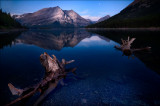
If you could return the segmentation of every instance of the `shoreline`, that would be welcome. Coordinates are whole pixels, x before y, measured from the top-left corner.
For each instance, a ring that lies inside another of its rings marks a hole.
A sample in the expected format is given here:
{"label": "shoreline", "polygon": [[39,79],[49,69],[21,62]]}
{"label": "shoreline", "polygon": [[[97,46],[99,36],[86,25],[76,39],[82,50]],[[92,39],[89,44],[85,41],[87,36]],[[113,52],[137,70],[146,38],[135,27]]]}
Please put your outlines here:
{"label": "shoreline", "polygon": [[[104,30],[108,31],[117,30],[118,31],[119,30],[126,31],[124,30],[128,31],[126,30],[131,31],[146,31],[144,30],[151,31],[160,31],[160,27],[152,27],[148,28],[58,28],[59,29],[63,30],[61,29],[78,29],[93,30]],[[51,28],[52,29],[0,29],[0,34],[10,33],[19,31],[34,30],[57,30],[57,28]]]}
{"label": "shoreline", "polygon": [[5,34],[14,32],[21,31],[25,31],[29,29],[0,29],[0,34]]}
{"label": "shoreline", "polygon": [[133,30],[137,31],[137,30],[141,31],[145,30],[154,31],[160,31],[160,27],[151,27],[149,28],[84,28],[87,30],[130,30],[135,31]]}

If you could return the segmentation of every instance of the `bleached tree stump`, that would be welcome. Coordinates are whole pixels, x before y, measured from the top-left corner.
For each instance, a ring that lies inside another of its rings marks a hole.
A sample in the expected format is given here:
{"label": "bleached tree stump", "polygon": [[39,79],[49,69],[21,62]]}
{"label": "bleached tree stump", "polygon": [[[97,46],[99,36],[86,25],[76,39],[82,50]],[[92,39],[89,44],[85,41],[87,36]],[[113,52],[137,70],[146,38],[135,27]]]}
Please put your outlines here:
{"label": "bleached tree stump", "polygon": [[59,60],[55,57],[57,56],[52,55],[53,57],[54,58],[50,57],[45,51],[45,53],[40,55],[40,61],[42,65],[43,66],[44,66],[46,73],[45,71],[45,75],[43,79],[37,84],[31,87],[29,87],[22,89],[15,88],[11,83],[8,84],[9,88],[13,95],[19,95],[20,97],[13,101],[8,104],[7,105],[7,106],[10,105],[17,103],[17,102],[22,100],[23,99],[30,97],[35,94],[35,93],[39,91],[40,93],[41,91],[41,96],[39,98],[35,103],[34,105],[38,105],[41,101],[44,98],[56,87],[59,81],[65,77],[68,72],[73,72],[77,69],[75,68],[68,70],[65,69],[65,65],[74,62],[74,60],[68,61],[67,62],[64,58],[60,63]]}
{"label": "bleached tree stump", "polygon": [[146,51],[147,49],[147,51],[151,49],[151,47],[139,48],[136,49],[132,48],[131,47],[132,42],[133,43],[136,38],[131,38],[131,40],[129,36],[127,40],[125,40],[121,39],[122,43],[120,46],[116,45],[115,44],[115,48],[122,51],[124,55],[129,56],[133,54],[133,52],[140,51]]}

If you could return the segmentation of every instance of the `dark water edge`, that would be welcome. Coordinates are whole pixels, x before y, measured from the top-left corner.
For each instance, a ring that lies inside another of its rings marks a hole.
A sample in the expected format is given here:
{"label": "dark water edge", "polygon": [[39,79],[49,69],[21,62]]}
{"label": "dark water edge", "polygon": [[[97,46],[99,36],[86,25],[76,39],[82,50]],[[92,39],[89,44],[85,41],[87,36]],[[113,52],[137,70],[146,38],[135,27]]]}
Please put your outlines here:
{"label": "dark water edge", "polygon": [[97,30],[97,31],[100,30],[98,31],[102,30],[106,30],[104,31],[109,30],[107,31],[111,30],[109,31],[114,30],[118,30],[122,31],[122,30],[135,31],[141,31],[139,30],[143,31],[141,30],[145,31],[149,30],[147,31],[159,31],[160,29],[160,27],[151,27],[149,28],[84,28],[87,30],[91,30],[89,31],[94,30],[92,31]]}
{"label": "dark water edge", "polygon": [[[14,85],[19,88],[23,88],[27,86],[32,85],[40,81],[44,74],[44,70],[39,61],[39,55],[45,52],[56,55],[58,59],[64,58],[68,60],[75,59],[75,63],[68,66],[71,67],[77,67],[76,76],[71,74],[64,79],[65,84],[63,87],[60,83],[55,90],[44,99],[40,105],[44,106],[59,105],[160,105],[160,90],[159,61],[159,43],[158,41],[159,31],[147,31],[113,30],[109,31],[105,30],[101,31],[94,30],[88,32],[83,29],[69,29],[64,30],[60,29],[56,30],[30,30],[23,32],[19,32],[10,34],[6,34],[0,37],[0,81],[1,85],[0,94],[1,104],[3,105],[18,97],[19,96],[12,96],[7,85],[10,81]],[[137,57],[134,59],[130,59],[126,56],[122,56],[122,52],[115,49],[113,45],[120,45],[117,43],[121,43],[121,38],[127,39],[128,36],[132,37],[136,37],[136,39],[132,46],[136,48],[137,47],[152,46],[152,53],[147,53],[133,54]],[[15,105],[32,105],[39,95],[38,93],[30,99],[28,103],[22,102]]]}
{"label": "dark water edge", "polygon": [[133,48],[142,48],[147,46],[151,47],[151,53],[142,54],[138,53],[134,54],[136,56],[144,63],[146,64],[146,66],[155,71],[159,74],[160,74],[160,50],[158,45],[160,45],[159,39],[160,31],[159,29],[126,29],[109,29],[105,30],[104,28],[103,30],[97,29],[88,29],[88,31],[94,33],[104,36],[121,44],[121,38],[126,39],[127,39],[128,36],[136,38],[132,45]]}
{"label": "dark water edge", "polygon": [[6,31],[8,32],[1,32],[0,35],[0,49],[4,49],[2,48],[9,45],[12,46],[12,41],[13,41],[24,31],[10,31],[12,32],[8,31],[10,32]]}

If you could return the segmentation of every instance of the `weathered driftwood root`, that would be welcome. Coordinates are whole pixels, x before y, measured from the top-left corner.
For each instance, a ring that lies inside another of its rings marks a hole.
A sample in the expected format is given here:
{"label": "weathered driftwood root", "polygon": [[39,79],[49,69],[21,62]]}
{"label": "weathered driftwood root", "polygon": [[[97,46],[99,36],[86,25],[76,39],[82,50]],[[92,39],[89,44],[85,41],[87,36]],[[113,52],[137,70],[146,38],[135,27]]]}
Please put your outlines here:
{"label": "weathered driftwood root", "polygon": [[39,98],[35,103],[35,105],[38,105],[42,99],[48,95],[57,85],[60,80],[64,78],[64,77],[68,74],[66,73],[73,72],[77,69],[75,68],[68,70],[65,69],[65,65],[74,62],[74,60],[68,61],[67,61],[64,59],[62,59],[62,62],[58,62],[60,61],[55,57],[57,56],[52,55],[53,57],[54,58],[50,57],[45,51],[45,53],[40,55],[40,60],[41,64],[45,67],[46,72],[44,78],[37,84],[32,87],[22,89],[18,89],[14,87],[11,83],[8,84],[9,88],[11,91],[13,95],[19,95],[20,97],[6,105],[11,105],[17,103],[17,102],[29,97],[30,97],[35,94],[35,93],[39,91],[41,92],[41,96]]}
{"label": "weathered driftwood root", "polygon": [[131,45],[136,38],[131,38],[131,40],[129,36],[127,40],[125,40],[121,39],[122,43],[120,46],[116,45],[115,44],[115,48],[122,51],[124,55],[129,56],[133,54],[133,52],[142,51],[148,51],[152,48],[150,47],[141,48],[133,49],[132,50]]}
{"label": "weathered driftwood root", "polygon": [[131,40],[130,40],[129,36],[127,40],[125,40],[121,39],[122,43],[121,46],[117,46],[116,44],[115,48],[116,48],[123,51],[127,50],[131,50],[130,46],[131,48],[131,45],[136,38],[131,38]]}

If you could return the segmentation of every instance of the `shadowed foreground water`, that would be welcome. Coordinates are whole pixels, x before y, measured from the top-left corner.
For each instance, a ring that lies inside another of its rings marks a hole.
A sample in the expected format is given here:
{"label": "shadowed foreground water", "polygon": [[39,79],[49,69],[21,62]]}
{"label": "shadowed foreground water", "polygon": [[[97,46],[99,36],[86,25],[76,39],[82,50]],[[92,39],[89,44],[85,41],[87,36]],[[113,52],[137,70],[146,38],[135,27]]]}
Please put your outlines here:
{"label": "shadowed foreground water", "polygon": [[[19,33],[13,33],[5,35],[0,35],[0,81],[1,85],[0,92],[0,104],[3,105],[17,98],[19,96],[12,96],[8,88],[7,84],[11,82],[14,85],[19,88],[23,88],[37,83],[42,79],[44,74],[44,70],[40,63],[39,58],[40,54],[46,52],[51,55],[52,54],[56,55],[59,60],[63,58],[70,60],[74,59],[76,61],[74,63],[69,65],[68,68],[73,67],[77,67],[76,75],[70,74],[63,80],[65,84],[58,84],[57,88],[46,97],[40,104],[45,106],[58,105],[103,105],[107,104],[116,105],[160,105],[160,76],[158,71],[160,71],[158,65],[159,55],[156,53],[159,52],[157,42],[154,37],[160,33],[151,31],[148,32],[144,31],[139,32],[135,31],[105,31],[103,32],[99,31],[93,32],[95,31],[88,32],[84,30],[30,30],[25,32]],[[126,38],[130,35],[137,38],[133,46],[138,46],[142,47],[143,45],[152,46],[152,53],[148,53],[134,54],[135,58],[133,59],[126,56],[122,56],[122,52],[115,49],[113,45],[119,45],[121,37]],[[37,92],[27,103],[22,104],[30,105],[40,96]],[[144,37],[137,37],[140,32]],[[143,57],[148,59],[144,61]],[[20,106],[20,103],[16,104]],[[145,39],[145,34],[147,35]],[[152,39],[154,41],[151,43]]]}

